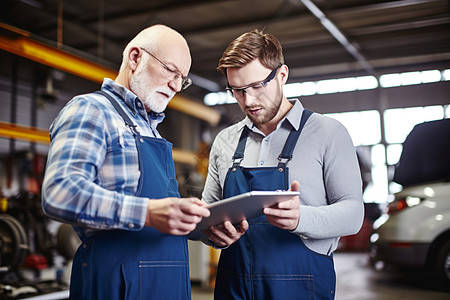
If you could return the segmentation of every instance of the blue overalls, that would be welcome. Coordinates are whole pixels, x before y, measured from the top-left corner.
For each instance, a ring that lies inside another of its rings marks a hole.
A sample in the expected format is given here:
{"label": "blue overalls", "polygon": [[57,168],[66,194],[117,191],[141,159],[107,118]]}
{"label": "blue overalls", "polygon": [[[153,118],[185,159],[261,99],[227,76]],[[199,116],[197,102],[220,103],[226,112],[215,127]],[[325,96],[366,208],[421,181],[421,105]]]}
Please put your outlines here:
{"label": "blue overalls", "polygon": [[[306,247],[299,236],[269,224],[265,216],[249,220],[249,229],[238,241],[226,249],[222,250],[219,262],[214,295],[216,300],[245,299],[261,300],[266,299],[278,299],[282,300],[297,299],[334,299],[335,281],[335,275],[333,257],[316,253]],[[245,126],[233,158],[234,164],[228,171],[225,181],[223,192],[223,199],[245,192],[267,190],[289,190],[289,177],[287,164],[291,157],[301,131],[312,111],[304,110],[298,131],[292,130],[285,144],[277,167],[262,167],[246,168],[239,165],[244,156],[245,145],[249,129]]]}
{"label": "blue overalls", "polygon": [[[105,300],[128,299],[132,300],[143,299],[167,300],[174,299],[190,299],[191,295],[189,273],[187,240],[185,236],[179,236],[164,234],[153,228],[145,227],[139,231],[115,230],[104,230],[87,239],[78,249],[73,261],[72,278],[70,289],[70,299],[77,300],[85,299],[90,300],[98,299]],[[172,156],[172,144],[163,139],[141,136],[132,122],[113,97],[102,91],[98,91],[107,97],[131,129],[135,137],[139,158],[139,165],[141,174],[136,195],[153,199],[169,197],[179,197]]]}

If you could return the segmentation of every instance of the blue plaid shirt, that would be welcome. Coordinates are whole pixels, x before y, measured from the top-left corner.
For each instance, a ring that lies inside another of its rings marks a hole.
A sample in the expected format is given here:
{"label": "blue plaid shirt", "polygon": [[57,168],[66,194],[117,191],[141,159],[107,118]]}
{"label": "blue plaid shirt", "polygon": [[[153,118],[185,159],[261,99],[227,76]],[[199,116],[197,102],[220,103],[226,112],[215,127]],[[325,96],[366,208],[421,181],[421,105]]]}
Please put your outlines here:
{"label": "blue plaid shirt", "polygon": [[[55,219],[75,225],[77,231],[81,237],[83,232],[89,236],[93,231],[104,229],[117,229],[140,230],[144,225],[147,209],[148,199],[135,196],[140,176],[138,157],[134,136],[121,117],[108,100],[102,95],[92,93],[74,97],[60,112],[50,127],[50,135],[51,141],[42,192],[43,208],[46,214]],[[115,98],[137,127],[141,135],[161,138],[155,127],[164,119],[164,114],[147,114],[143,104],[137,96],[127,89],[110,79],[105,79],[101,88]]]}

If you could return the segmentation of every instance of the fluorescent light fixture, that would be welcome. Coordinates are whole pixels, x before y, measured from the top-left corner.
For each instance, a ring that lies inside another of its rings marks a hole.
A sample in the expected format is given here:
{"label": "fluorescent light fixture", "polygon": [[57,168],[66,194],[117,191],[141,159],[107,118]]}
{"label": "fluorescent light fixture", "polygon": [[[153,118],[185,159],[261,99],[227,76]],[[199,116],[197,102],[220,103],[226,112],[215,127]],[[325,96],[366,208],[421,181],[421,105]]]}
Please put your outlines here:
{"label": "fluorescent light fixture", "polygon": [[301,83],[301,85],[302,95],[305,96],[313,95],[317,93],[317,86],[315,82],[303,82],[305,83]]}
{"label": "fluorescent light fixture", "polygon": [[208,93],[204,98],[204,103],[209,106],[219,105],[224,104],[236,103],[237,101],[226,92],[219,92],[215,93]]}
{"label": "fluorescent light fixture", "polygon": [[388,87],[393,87],[400,86],[402,80],[400,74],[396,73],[392,73],[394,74],[385,74],[380,76],[380,85],[385,88]]}
{"label": "fluorescent light fixture", "polygon": [[422,83],[422,81],[421,72],[415,71],[417,72],[410,72],[402,73],[400,74],[401,80],[401,82],[403,86],[410,85],[414,85]]}
{"label": "fluorescent light fixture", "polygon": [[362,76],[356,78],[357,89],[360,90],[374,89],[378,87],[378,81],[376,77],[372,76]]}
{"label": "fluorescent light fixture", "polygon": [[[348,92],[358,90],[376,89],[380,86],[384,88],[412,85],[424,83],[429,83],[450,80],[450,68],[442,71],[436,70],[417,71],[411,72],[386,74],[380,75],[379,80],[374,76],[366,76],[332,79],[322,80],[315,82],[310,81],[306,82],[285,84],[283,88],[284,94],[287,98],[293,98],[303,96],[309,96],[317,94],[329,94],[341,92]],[[222,92],[207,94],[204,98],[204,103],[209,106],[224,104],[238,103],[237,101],[227,93]]]}
{"label": "fluorescent light fixture", "polygon": [[345,78],[337,79],[336,82],[338,92],[344,92],[355,91],[357,88],[357,83],[356,78],[352,77],[348,78]]}
{"label": "fluorescent light fixture", "polygon": [[371,160],[373,165],[376,166],[384,166],[386,163],[386,157],[385,150],[385,146],[381,144],[377,144],[372,147],[371,156]]}
{"label": "fluorescent light fixture", "polygon": [[440,105],[436,105],[432,106],[429,106],[423,107],[423,111],[422,116],[424,121],[432,121],[436,120],[443,119],[445,115],[444,107]]}
{"label": "fluorescent light fixture", "polygon": [[204,96],[204,103],[209,106],[213,106],[218,104],[219,102],[219,98],[218,93],[208,93],[208,94]]}
{"label": "fluorescent light fixture", "polygon": [[422,71],[421,74],[422,79],[422,83],[426,83],[439,82],[441,79],[441,72],[438,70],[430,70],[426,71]]}
{"label": "fluorescent light fixture", "polygon": [[[324,114],[327,116],[333,118],[337,120],[345,126],[348,131],[355,146],[364,145],[373,145],[378,143],[381,141],[380,120],[380,115],[378,111],[374,110],[367,110],[369,111],[351,112]],[[365,124],[365,126],[361,126],[361,124]]]}
{"label": "fluorescent light fixture", "polygon": [[284,95],[288,98],[290,98],[297,97],[302,95],[301,86],[303,84],[299,83],[291,83],[289,84],[285,84],[283,88]]}
{"label": "fluorescent light fixture", "polygon": [[284,85],[283,89],[284,93],[284,95],[288,98],[292,98],[302,96],[308,96],[313,95],[317,93],[317,87],[315,82],[305,82],[301,83],[292,83]]}
{"label": "fluorescent light fixture", "polygon": [[402,144],[388,144],[386,150],[387,151],[386,154],[387,164],[390,165],[394,165],[398,163],[401,156],[402,151],[403,147]]}
{"label": "fluorescent light fixture", "polygon": [[447,81],[449,81],[450,79],[450,69],[447,69],[443,71],[442,74],[442,80]]}
{"label": "fluorescent light fixture", "polygon": [[325,94],[336,93],[339,89],[338,83],[336,79],[331,79],[327,80],[322,80],[317,82],[317,93],[320,94]]}

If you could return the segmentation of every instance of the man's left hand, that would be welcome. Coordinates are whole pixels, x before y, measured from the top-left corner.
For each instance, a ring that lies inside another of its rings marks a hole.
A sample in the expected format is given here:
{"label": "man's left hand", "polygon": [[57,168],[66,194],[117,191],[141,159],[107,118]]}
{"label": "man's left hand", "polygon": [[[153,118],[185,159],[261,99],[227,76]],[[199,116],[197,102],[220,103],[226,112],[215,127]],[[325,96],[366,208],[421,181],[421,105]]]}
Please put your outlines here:
{"label": "man's left hand", "polygon": [[[282,229],[287,230],[295,230],[298,226],[300,214],[300,202],[298,196],[293,196],[291,199],[284,201],[263,210],[269,223]],[[299,183],[295,180],[291,185],[291,191],[299,191]]]}

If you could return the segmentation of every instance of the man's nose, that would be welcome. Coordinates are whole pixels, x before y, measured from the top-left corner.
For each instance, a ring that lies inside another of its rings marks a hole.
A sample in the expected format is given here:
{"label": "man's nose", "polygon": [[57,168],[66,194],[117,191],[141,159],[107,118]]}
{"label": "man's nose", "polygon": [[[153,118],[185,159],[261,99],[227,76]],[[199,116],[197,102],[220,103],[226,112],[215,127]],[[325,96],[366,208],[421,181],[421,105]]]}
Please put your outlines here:
{"label": "man's nose", "polygon": [[243,95],[243,98],[245,106],[251,106],[251,104],[253,104],[256,99],[257,98],[253,96],[247,91],[245,91]]}
{"label": "man's nose", "polygon": [[180,77],[172,79],[168,82],[168,85],[172,90],[176,92],[180,92],[182,87],[182,78],[178,78]]}

